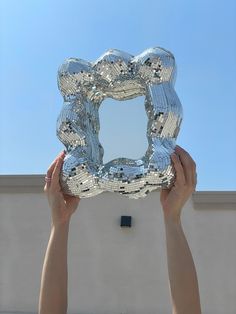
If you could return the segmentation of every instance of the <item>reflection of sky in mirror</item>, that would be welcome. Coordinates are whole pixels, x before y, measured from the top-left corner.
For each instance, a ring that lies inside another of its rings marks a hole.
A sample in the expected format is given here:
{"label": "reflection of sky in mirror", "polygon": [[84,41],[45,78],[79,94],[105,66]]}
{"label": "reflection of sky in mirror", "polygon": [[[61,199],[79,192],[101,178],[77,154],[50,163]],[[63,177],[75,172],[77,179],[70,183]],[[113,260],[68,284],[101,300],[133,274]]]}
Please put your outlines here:
{"label": "reflection of sky in mirror", "polygon": [[121,157],[136,159],[142,158],[147,150],[148,144],[146,133],[148,120],[144,105],[145,96],[139,96],[134,99],[123,101],[115,100],[108,98],[104,100],[99,110],[100,116],[100,129],[99,138],[104,150],[104,158],[103,156],[104,163],[116,158]]}
{"label": "reflection of sky in mirror", "polygon": [[[176,58],[178,69],[176,90],[184,109],[184,118],[177,142],[190,153],[197,163],[198,175],[198,190],[236,190],[236,142],[235,138],[236,132],[236,83],[236,38],[235,34],[236,24],[236,2],[232,0],[218,1],[169,1],[87,1],[26,1],[1,0],[0,5],[1,72],[0,77],[1,100],[0,117],[0,143],[1,147],[0,174],[44,174],[54,157],[65,147],[56,136],[56,120],[62,106],[62,98],[57,88],[56,77],[58,67],[66,57],[76,57],[93,61],[109,48],[116,48],[135,55],[150,47],[161,46],[173,52]],[[136,100],[121,102],[118,109],[118,101],[105,100],[101,107],[101,127],[100,138],[105,150],[104,161],[123,155],[133,158],[138,158],[144,154],[147,146],[146,131],[147,118],[141,97]]]}

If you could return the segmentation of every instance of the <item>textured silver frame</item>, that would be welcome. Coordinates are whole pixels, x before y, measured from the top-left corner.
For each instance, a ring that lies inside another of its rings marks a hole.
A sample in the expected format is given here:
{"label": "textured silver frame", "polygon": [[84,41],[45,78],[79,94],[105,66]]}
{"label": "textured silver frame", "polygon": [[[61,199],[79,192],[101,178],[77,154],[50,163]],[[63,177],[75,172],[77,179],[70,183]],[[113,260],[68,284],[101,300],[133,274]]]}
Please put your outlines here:
{"label": "textured silver frame", "polygon": [[[182,105],[174,89],[176,74],[176,68],[175,59],[172,53],[160,47],[156,47],[148,49],[136,56],[131,55],[116,49],[110,49],[94,62],[89,62],[76,58],[67,58],[58,70],[58,87],[64,99],[63,107],[58,117],[56,135],[66,148],[66,154],[60,176],[60,182],[64,193],[82,198],[91,197],[106,191],[116,192],[134,199],[145,197],[150,191],[160,188],[170,188],[174,181],[175,175],[170,156],[175,147],[175,141],[179,132],[183,114]],[[145,95],[145,107],[148,119],[147,129],[148,149],[142,158],[137,160],[125,158],[117,158],[103,165],[103,157],[104,151],[98,137],[100,128],[99,115],[99,108],[103,100],[108,97],[118,100],[126,100]]]}

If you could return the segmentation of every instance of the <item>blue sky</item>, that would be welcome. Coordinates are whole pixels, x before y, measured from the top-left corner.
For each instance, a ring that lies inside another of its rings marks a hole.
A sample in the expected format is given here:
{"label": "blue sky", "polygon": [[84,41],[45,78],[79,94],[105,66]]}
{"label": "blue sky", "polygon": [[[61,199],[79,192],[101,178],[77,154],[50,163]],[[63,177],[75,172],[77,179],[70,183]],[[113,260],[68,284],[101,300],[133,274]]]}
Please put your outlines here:
{"label": "blue sky", "polygon": [[[193,0],[165,1],[132,0],[104,1],[52,1],[0,0],[0,39],[1,43],[0,60],[0,143],[1,147],[0,164],[0,174],[44,174],[52,161],[64,147],[56,136],[56,120],[63,104],[63,99],[58,89],[56,80],[58,68],[67,57],[75,57],[93,61],[110,48],[116,48],[136,55],[148,48],[158,46],[166,48],[174,53],[178,68],[177,78],[175,88],[184,108],[184,116],[177,142],[190,153],[197,164],[198,178],[197,190],[236,190],[236,87],[236,35],[236,2],[228,0],[222,1]],[[147,148],[146,129],[147,120],[144,108],[143,96],[132,100],[120,102],[106,99],[101,106],[100,113],[101,128],[99,137],[105,151],[104,162],[120,156],[135,158],[142,157]]]}

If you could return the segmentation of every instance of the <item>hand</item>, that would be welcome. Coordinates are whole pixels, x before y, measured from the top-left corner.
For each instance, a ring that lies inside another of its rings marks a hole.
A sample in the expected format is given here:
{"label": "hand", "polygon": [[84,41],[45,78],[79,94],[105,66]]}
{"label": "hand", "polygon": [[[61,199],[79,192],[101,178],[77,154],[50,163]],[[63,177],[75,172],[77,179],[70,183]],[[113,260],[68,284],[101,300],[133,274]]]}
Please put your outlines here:
{"label": "hand", "polygon": [[177,145],[174,152],[171,156],[172,161],[176,172],[176,178],[173,187],[170,189],[162,189],[161,192],[160,199],[163,209],[164,217],[169,219],[173,219],[173,221],[179,221],[180,219],[181,211],[183,206],[195,190],[197,182],[196,168],[196,164],[189,154],[189,153]]}
{"label": "hand", "polygon": [[65,153],[62,151],[52,163],[48,169],[47,173],[47,177],[52,179],[51,181],[46,183],[44,187],[44,192],[46,192],[49,204],[51,208],[52,216],[52,226],[57,226],[70,221],[70,218],[77,208],[80,201],[80,197],[71,196],[63,193],[60,185],[59,178],[60,171],[63,164],[64,156],[65,158]]}

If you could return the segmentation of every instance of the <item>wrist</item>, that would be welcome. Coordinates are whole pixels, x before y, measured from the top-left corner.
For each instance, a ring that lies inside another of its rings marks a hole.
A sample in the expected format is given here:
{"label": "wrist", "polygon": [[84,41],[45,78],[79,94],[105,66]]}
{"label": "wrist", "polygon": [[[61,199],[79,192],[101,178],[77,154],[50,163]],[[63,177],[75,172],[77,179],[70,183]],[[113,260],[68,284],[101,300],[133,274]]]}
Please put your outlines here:
{"label": "wrist", "polygon": [[178,214],[172,214],[164,212],[164,220],[165,224],[173,224],[180,225],[181,223],[181,218],[180,213]]}
{"label": "wrist", "polygon": [[70,220],[65,220],[67,221],[59,222],[51,222],[51,229],[57,231],[55,230],[64,231],[69,229]]}

